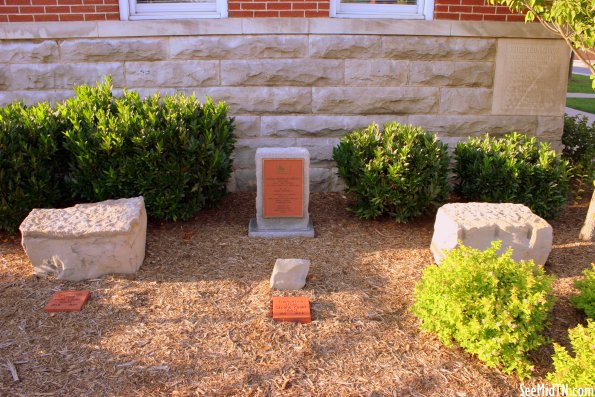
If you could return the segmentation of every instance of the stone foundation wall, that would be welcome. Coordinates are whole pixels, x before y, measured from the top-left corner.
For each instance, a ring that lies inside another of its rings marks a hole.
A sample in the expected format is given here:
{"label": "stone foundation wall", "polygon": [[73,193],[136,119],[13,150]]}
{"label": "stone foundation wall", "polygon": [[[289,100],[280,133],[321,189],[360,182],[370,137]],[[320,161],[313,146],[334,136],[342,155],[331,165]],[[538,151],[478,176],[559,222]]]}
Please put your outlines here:
{"label": "stone foundation wall", "polygon": [[19,99],[32,103],[43,100],[58,101],[72,95],[72,84],[93,83],[110,74],[116,88],[128,87],[147,95],[157,90],[166,93],[181,91],[226,101],[236,119],[238,139],[230,190],[255,190],[254,154],[257,147],[300,146],[309,148],[311,157],[311,186],[313,191],[329,191],[342,189],[332,157],[332,149],[346,132],[376,122],[396,121],[422,126],[452,145],[461,139],[486,132],[500,134],[514,130],[529,133],[558,145],[562,131],[568,56],[565,44],[536,24],[429,21],[344,20],[322,19],[235,19],[231,20],[41,23],[0,26],[0,104]]}

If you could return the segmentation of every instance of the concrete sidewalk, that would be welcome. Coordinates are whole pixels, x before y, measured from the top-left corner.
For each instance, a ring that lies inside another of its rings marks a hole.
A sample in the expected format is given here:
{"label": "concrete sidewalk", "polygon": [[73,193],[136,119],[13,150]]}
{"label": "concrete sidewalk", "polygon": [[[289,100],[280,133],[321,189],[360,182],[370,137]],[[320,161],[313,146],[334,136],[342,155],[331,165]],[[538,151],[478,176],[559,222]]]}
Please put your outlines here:
{"label": "concrete sidewalk", "polygon": [[[582,61],[578,60],[573,60],[573,74],[577,74],[589,76],[590,75],[590,71],[587,67]],[[589,123],[595,123],[595,114],[593,114],[566,107],[564,112],[570,116],[574,116],[578,115],[582,116],[587,117]],[[591,94],[585,93],[567,93],[567,98],[591,98],[595,101],[595,93]]]}

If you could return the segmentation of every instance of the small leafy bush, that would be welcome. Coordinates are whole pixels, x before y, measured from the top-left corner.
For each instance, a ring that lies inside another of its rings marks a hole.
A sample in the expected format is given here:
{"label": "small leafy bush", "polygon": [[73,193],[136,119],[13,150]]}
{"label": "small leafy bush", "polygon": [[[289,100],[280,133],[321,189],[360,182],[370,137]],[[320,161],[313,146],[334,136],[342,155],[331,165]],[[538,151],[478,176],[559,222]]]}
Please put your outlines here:
{"label": "small leafy bush", "polygon": [[61,150],[61,122],[48,103],[41,103],[30,108],[18,102],[0,108],[0,229],[14,231],[33,207],[51,207],[59,204],[63,197],[65,191],[62,179],[64,171],[63,154]]}
{"label": "small leafy bush", "polygon": [[586,316],[592,319],[595,319],[595,264],[593,264],[591,269],[585,269],[583,272],[583,278],[575,282],[575,287],[580,290],[580,294],[571,298],[572,302],[576,308],[581,309],[585,312]]}
{"label": "small leafy bush", "polygon": [[525,204],[535,213],[547,219],[555,218],[567,201],[570,190],[568,162],[560,159],[547,143],[539,143],[535,138],[513,132],[501,138],[487,136],[467,139],[468,141],[457,144],[455,151],[456,162],[455,171],[458,181],[454,189],[463,199],[488,202],[508,202]]}
{"label": "small leafy bush", "polygon": [[333,151],[333,158],[337,162],[339,174],[347,184],[347,190],[355,195],[357,202],[352,209],[357,216],[366,219],[375,218],[385,214],[392,216],[399,222],[405,222],[414,217],[421,215],[442,204],[449,197],[448,168],[449,160],[446,145],[440,142],[435,135],[427,133],[421,128],[408,125],[402,125],[395,122],[385,124],[383,132],[376,123],[364,129],[352,132],[341,139],[340,143]]}
{"label": "small leafy bush", "polygon": [[585,117],[575,116],[573,117],[565,116],[562,140],[564,147],[562,154],[562,158],[566,159],[572,167],[572,178],[575,182],[580,193],[586,188],[590,188],[592,182],[595,178],[595,123],[588,125],[588,119]]}
{"label": "small leafy bush", "polygon": [[463,246],[450,250],[439,266],[427,266],[415,290],[415,302],[411,311],[422,320],[421,329],[435,333],[444,344],[451,345],[453,340],[470,353],[475,355],[489,367],[500,367],[506,373],[516,373],[521,379],[530,375],[531,367],[527,353],[543,344],[546,340],[541,334],[548,322],[548,316],[553,304],[551,294],[553,278],[545,275],[543,268],[530,261],[513,261],[510,249],[501,256],[497,253],[502,243],[496,240],[488,250],[481,251]]}
{"label": "small leafy bush", "polygon": [[84,200],[97,201],[108,199],[143,195],[149,216],[167,220],[186,220],[204,206],[216,204],[226,191],[226,183],[231,171],[233,145],[235,141],[233,134],[233,120],[227,116],[227,106],[223,103],[215,104],[210,98],[202,105],[194,96],[174,95],[161,98],[158,93],[142,100],[136,92],[125,91],[122,97],[115,97],[112,93],[111,81],[107,79],[96,86],[75,87],[76,96],[57,106],[61,116],[69,122],[64,134],[64,145],[69,154],[69,169],[66,177],[73,195]]}
{"label": "small leafy bush", "polygon": [[554,384],[561,384],[568,385],[569,388],[584,387],[592,387],[595,383],[595,321],[589,320],[586,328],[581,325],[569,330],[569,337],[574,353],[574,357],[570,355],[564,347],[554,343],[554,347],[553,364],[556,371],[547,375],[547,379]]}

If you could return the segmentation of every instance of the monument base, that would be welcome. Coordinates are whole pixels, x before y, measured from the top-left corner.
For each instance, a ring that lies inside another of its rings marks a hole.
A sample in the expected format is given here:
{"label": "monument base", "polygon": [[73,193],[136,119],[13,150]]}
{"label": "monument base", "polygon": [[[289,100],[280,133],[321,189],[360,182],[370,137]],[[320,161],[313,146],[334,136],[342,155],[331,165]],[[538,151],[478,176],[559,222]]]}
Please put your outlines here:
{"label": "monument base", "polygon": [[256,218],[251,218],[249,225],[249,237],[262,238],[285,238],[302,237],[313,238],[315,234],[312,222],[310,221],[306,229],[299,229],[295,230],[287,229],[258,229],[257,222]]}

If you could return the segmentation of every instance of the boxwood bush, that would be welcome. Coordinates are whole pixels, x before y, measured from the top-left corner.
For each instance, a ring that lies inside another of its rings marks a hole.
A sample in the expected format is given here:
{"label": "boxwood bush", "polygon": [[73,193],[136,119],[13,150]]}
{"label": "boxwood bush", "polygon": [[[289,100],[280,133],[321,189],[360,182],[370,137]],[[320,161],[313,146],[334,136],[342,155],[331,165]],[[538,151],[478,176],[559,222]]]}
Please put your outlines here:
{"label": "boxwood bush", "polygon": [[564,147],[562,154],[562,158],[566,159],[572,167],[571,174],[579,194],[592,186],[592,182],[595,178],[595,123],[588,124],[588,120],[586,117],[576,116],[573,117],[565,116],[562,140]]}
{"label": "boxwood bush", "polygon": [[586,388],[595,386],[595,321],[588,320],[587,328],[581,325],[569,330],[569,338],[575,356],[571,356],[565,348],[559,345],[554,343],[554,348],[553,363],[555,370],[553,373],[548,374],[547,379],[553,384],[557,384],[566,385],[570,388]]}
{"label": "boxwood bush", "polygon": [[584,311],[587,317],[595,320],[595,264],[593,264],[591,269],[585,269],[583,272],[583,278],[576,281],[575,286],[580,292],[578,296],[573,296],[571,300],[575,307]]}
{"label": "boxwood bush", "polygon": [[444,344],[451,345],[453,341],[491,367],[500,367],[504,373],[516,373],[521,379],[530,375],[531,364],[526,354],[546,342],[541,333],[547,325],[553,302],[551,294],[553,278],[545,275],[543,268],[530,261],[518,262],[512,259],[510,249],[501,256],[497,255],[502,242],[495,241],[489,249],[482,251],[463,246],[450,250],[439,266],[427,266],[415,290],[415,302],[411,311],[422,320],[421,329],[436,334]]}
{"label": "boxwood bush", "polygon": [[75,88],[76,95],[58,106],[59,114],[68,121],[68,127],[64,132],[64,144],[69,154],[69,168],[66,176],[73,195],[89,201],[99,201],[107,199],[142,195],[149,215],[159,219],[174,220],[187,219],[204,206],[215,205],[226,191],[226,183],[231,172],[231,156],[235,140],[233,134],[233,120],[227,116],[228,108],[224,103],[215,104],[210,98],[202,105],[194,96],[174,95],[161,98],[158,93],[142,100],[136,92],[125,91],[121,97],[115,97],[112,92],[111,82],[107,80],[96,86],[83,86]]}
{"label": "boxwood bush", "polygon": [[64,169],[63,154],[61,150],[61,123],[48,103],[41,103],[35,106],[28,107],[18,101],[10,105],[0,108],[0,229],[14,231],[32,208],[39,207],[52,207],[60,204],[64,194],[63,175]]}
{"label": "boxwood bush", "polygon": [[455,151],[456,164],[454,169],[457,177],[456,192],[465,200],[492,202],[508,202],[525,204],[535,213],[547,219],[555,218],[567,201],[570,190],[568,163],[560,158],[547,143],[539,143],[535,138],[513,132],[500,138],[488,136],[467,139],[468,141],[457,144]]}
{"label": "boxwood bush", "polygon": [[354,131],[342,138],[339,145],[333,149],[333,157],[337,164],[339,174],[346,183],[348,191],[354,194],[358,202],[351,208],[358,217],[368,219],[387,214],[395,218],[399,222],[405,222],[412,218],[423,214],[442,204],[449,197],[448,168],[449,160],[446,145],[440,142],[435,135],[427,133],[421,128],[408,125],[402,125],[395,122],[385,124],[383,132],[375,122],[362,130]]}

